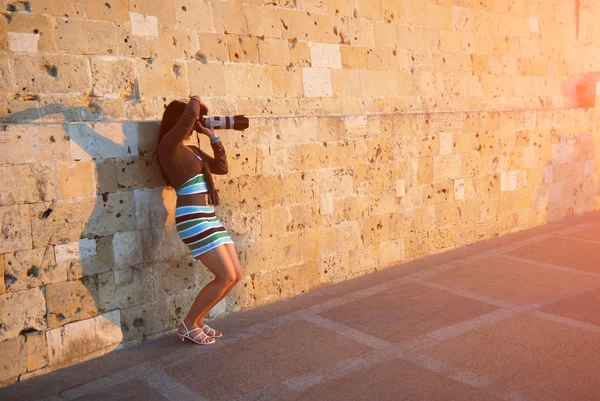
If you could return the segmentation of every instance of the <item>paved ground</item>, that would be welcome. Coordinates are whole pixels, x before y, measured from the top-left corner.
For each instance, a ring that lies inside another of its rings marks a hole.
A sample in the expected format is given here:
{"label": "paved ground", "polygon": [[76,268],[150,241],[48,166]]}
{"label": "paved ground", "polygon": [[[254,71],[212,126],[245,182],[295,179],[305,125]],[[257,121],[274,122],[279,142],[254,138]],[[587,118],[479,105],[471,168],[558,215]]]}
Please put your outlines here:
{"label": "paved ground", "polygon": [[0,389],[1,400],[138,400],[143,401],[240,400],[466,400],[600,400],[600,212],[526,231],[417,261],[214,322],[214,326],[224,331],[226,338],[213,346],[182,345],[173,335],[50,374]]}

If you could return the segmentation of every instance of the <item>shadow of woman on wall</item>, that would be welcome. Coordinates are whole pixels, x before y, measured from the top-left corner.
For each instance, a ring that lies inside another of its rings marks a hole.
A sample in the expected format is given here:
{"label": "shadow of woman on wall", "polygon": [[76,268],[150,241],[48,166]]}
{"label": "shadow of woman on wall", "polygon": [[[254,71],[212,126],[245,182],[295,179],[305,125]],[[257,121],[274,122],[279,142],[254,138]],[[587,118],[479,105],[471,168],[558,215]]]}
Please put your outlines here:
{"label": "shadow of woman on wall", "polygon": [[[44,162],[51,165],[55,176],[45,178],[56,183],[53,195],[30,205],[32,241],[33,249],[38,249],[42,260],[35,260],[35,266],[7,266],[7,292],[24,280],[28,282],[26,288],[42,287],[45,293],[46,311],[45,323],[23,327],[24,331],[45,332],[48,370],[103,354],[125,343],[136,342],[175,327],[199,289],[210,277],[199,276],[206,269],[198,269],[177,234],[174,224],[175,192],[165,188],[157,162],[156,151],[159,124],[155,122],[102,122],[102,114],[87,108],[52,104],[44,107],[25,110],[0,119],[6,141],[12,142],[12,146],[25,146],[32,141],[25,138],[29,126],[40,146],[54,146],[63,151],[52,153],[52,159]],[[33,271],[37,277],[33,281],[28,276]],[[57,130],[62,131],[62,137],[56,137]],[[46,122],[49,115],[54,122]]]}

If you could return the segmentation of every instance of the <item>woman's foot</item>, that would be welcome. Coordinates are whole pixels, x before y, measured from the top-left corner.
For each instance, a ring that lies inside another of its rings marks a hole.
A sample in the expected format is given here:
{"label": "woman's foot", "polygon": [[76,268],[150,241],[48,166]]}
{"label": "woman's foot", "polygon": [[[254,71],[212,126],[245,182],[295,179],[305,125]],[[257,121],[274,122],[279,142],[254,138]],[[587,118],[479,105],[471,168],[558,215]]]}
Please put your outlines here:
{"label": "woman's foot", "polygon": [[205,324],[202,323],[197,326],[200,326],[203,332],[210,337],[214,338],[218,338],[222,337],[222,333],[219,331],[212,328]]}
{"label": "woman's foot", "polygon": [[179,326],[178,331],[178,335],[183,342],[186,338],[187,339],[197,344],[207,345],[208,344],[213,344],[216,340],[211,336],[206,333],[199,327],[195,325],[190,327],[183,322]]}

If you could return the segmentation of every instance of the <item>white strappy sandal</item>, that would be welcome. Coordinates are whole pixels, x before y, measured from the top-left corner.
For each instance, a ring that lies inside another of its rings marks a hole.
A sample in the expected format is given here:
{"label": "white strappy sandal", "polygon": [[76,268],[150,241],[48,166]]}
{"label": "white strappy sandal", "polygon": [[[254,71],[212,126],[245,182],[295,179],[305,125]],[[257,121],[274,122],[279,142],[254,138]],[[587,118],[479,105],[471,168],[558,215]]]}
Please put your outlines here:
{"label": "white strappy sandal", "polygon": [[[222,337],[222,334],[218,335],[210,335],[211,329],[215,334],[217,333],[216,330],[210,327],[206,324],[200,329],[207,335],[212,338],[218,338]],[[204,330],[206,328],[208,329],[205,333]]]}
{"label": "white strappy sandal", "polygon": [[[206,345],[210,345],[215,343],[217,341],[209,341],[213,338],[207,334],[201,329],[197,327],[191,330],[188,329],[184,322],[182,322],[183,327],[187,332],[183,334],[179,332],[176,332],[180,338],[182,342],[187,339],[197,344]],[[198,330],[200,330],[199,334],[192,338],[190,334]],[[197,337],[203,336],[202,341],[197,341]]]}

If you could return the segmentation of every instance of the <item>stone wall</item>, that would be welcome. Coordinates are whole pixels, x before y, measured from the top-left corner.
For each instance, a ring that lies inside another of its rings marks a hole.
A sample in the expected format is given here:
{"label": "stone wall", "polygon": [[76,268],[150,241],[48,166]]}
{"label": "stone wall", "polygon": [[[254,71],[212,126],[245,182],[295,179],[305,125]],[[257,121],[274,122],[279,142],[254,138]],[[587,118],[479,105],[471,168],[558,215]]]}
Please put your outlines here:
{"label": "stone wall", "polygon": [[174,229],[174,191],[164,187],[155,157],[158,122],[165,103],[194,94],[202,95],[215,115],[242,113],[252,116],[250,130],[222,133],[230,165],[229,175],[214,177],[223,202],[217,212],[235,240],[245,274],[243,281],[212,313],[233,313],[410,260],[598,208],[600,115],[595,107],[600,31],[593,22],[600,10],[592,1],[353,0],[235,1],[42,0],[7,2],[0,23],[0,356],[0,384],[24,379],[172,330],[210,274],[190,257]]}

